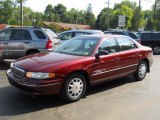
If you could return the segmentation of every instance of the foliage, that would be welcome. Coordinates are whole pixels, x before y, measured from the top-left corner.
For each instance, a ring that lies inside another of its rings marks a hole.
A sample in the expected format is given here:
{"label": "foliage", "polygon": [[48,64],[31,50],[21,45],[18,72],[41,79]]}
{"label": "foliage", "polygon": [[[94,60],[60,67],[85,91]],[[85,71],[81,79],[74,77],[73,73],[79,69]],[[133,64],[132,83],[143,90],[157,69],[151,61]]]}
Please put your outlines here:
{"label": "foliage", "polygon": [[150,17],[147,21],[147,23],[145,29],[147,31],[152,31],[153,29],[153,24],[151,23],[153,23]]}
{"label": "foliage", "polygon": [[[119,15],[125,15],[126,17],[125,29],[127,29],[135,31],[139,28],[137,28],[138,24],[138,15],[139,7],[138,7],[136,2],[132,2],[128,0],[123,0],[123,1],[114,5],[113,9],[111,9],[110,8],[109,13],[107,8],[102,9],[100,13],[97,17],[96,23],[95,27],[96,29],[107,30],[107,26],[106,22],[109,18],[110,23],[110,25],[109,23],[111,29],[116,29],[118,27],[118,23]],[[151,10],[142,11],[142,8],[140,14],[139,27],[145,27],[145,25],[147,25],[146,17],[148,20],[149,18],[152,19],[153,13]]]}
{"label": "foliage", "polygon": [[[118,16],[121,15],[125,15],[126,17],[126,23],[125,28],[127,29],[136,31],[137,29],[138,19],[138,6],[136,2],[132,2],[129,0],[123,0],[123,1],[114,5],[113,9],[109,8],[103,8],[99,14],[96,19],[94,14],[93,13],[93,9],[91,4],[88,4],[86,10],[80,10],[73,8],[69,10],[62,4],[57,4],[55,7],[50,4],[47,5],[44,12],[42,13],[38,12],[34,12],[33,10],[28,7],[23,7],[24,22],[24,26],[44,26],[43,21],[54,22],[59,22],[75,24],[87,24],[91,26],[92,28],[99,29],[104,31],[107,30],[108,26],[108,20],[109,22],[109,27],[112,29],[116,29],[118,26]],[[20,1],[22,0],[0,0],[0,23],[3,23],[13,25],[20,25]],[[152,30],[153,28],[153,11],[149,10],[142,11],[141,7],[139,26],[143,27],[147,30]],[[157,2],[156,12],[155,23],[155,30],[160,30],[160,22],[159,24],[160,18],[160,2]],[[57,25],[53,24],[52,24],[48,26],[48,27],[56,31],[61,31],[61,28],[55,26]],[[25,3],[28,0],[23,0],[21,1]],[[154,5],[153,8],[154,10]]]}
{"label": "foliage", "polygon": [[90,25],[93,29],[95,25],[95,17],[92,11],[92,7],[91,3],[89,3],[87,9],[85,13],[85,16],[86,24]]}

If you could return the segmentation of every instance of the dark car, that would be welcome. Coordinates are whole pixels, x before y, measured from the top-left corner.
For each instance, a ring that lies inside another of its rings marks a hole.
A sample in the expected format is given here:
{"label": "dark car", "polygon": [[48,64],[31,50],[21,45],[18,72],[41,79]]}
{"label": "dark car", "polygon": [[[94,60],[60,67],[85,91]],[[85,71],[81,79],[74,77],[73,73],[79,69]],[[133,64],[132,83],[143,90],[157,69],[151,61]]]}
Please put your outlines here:
{"label": "dark car", "polygon": [[141,40],[140,44],[141,42],[142,45],[151,47],[153,49],[153,53],[156,54],[160,54],[160,33],[158,32],[141,32],[140,34]]}
{"label": "dark car", "polygon": [[124,35],[130,37],[138,42],[140,42],[140,37],[134,32],[133,32],[126,30],[108,30],[110,31],[105,31],[104,34],[109,34],[120,35]]}
{"label": "dark car", "polygon": [[49,50],[53,50],[60,42],[60,41],[58,38],[58,37],[52,30],[43,28],[35,27],[16,27],[12,28],[8,28],[1,31],[0,32],[0,60],[7,59],[15,59],[31,54],[39,53],[40,52],[44,52]]}
{"label": "dark car", "polygon": [[61,41],[62,42],[66,41],[74,37],[80,36],[83,35],[96,34],[105,34],[100,30],[70,30],[68,31],[67,31],[60,33],[59,38]]}
{"label": "dark car", "polygon": [[144,47],[134,40],[128,37],[117,35],[119,36],[107,35],[108,36],[100,35],[90,35],[84,36],[76,37],[64,43],[59,46],[51,53],[41,53],[24,57],[11,64],[10,68],[7,72],[8,79],[10,84],[28,93],[38,95],[43,95],[60,94],[65,101],[72,102],[76,101],[83,97],[86,91],[86,88],[93,85],[107,81],[113,80],[119,78],[130,75],[133,75],[136,81],[143,80],[145,77],[147,72],[150,72],[150,67],[153,61],[152,53],[152,49],[148,47]]}

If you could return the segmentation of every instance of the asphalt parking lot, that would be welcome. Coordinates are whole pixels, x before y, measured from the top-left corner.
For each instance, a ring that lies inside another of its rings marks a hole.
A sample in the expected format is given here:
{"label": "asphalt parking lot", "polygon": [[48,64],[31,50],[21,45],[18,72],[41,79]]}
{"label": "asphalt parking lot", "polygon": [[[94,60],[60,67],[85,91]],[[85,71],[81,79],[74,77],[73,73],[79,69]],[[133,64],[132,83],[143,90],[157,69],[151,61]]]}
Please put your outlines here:
{"label": "asphalt parking lot", "polygon": [[92,90],[88,91],[85,97],[79,101],[74,103],[68,104],[64,103],[58,96],[51,96],[41,97],[35,98],[27,95],[13,87],[9,84],[5,75],[11,61],[5,61],[0,63],[0,120],[60,120],[160,120],[160,75],[159,77],[160,71],[160,56],[154,56],[154,63],[151,69],[151,73],[146,76],[145,80],[138,82],[135,81],[131,76],[120,79],[114,81],[101,84],[93,87]]}

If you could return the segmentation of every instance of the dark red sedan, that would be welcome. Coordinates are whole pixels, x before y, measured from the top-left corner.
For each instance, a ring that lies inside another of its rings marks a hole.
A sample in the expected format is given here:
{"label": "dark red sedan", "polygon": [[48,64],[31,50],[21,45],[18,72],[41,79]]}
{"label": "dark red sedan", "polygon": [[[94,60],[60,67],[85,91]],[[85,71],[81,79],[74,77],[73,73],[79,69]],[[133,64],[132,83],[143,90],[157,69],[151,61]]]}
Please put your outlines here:
{"label": "dark red sedan", "polygon": [[118,78],[126,76],[132,74],[137,81],[142,80],[145,78],[147,72],[150,72],[150,67],[153,61],[152,52],[151,48],[142,46],[138,43],[132,39],[128,37],[119,35],[115,36],[111,35],[90,35],[88,36],[82,36],[74,38],[62,44],[55,49],[54,52],[48,53],[41,53],[22,58],[12,63],[10,68],[7,72],[7,74],[10,84],[24,91],[25,92],[37,95],[41,95],[60,94],[65,101],[72,102],[76,101],[83,97],[85,93],[88,86],[93,85]]}

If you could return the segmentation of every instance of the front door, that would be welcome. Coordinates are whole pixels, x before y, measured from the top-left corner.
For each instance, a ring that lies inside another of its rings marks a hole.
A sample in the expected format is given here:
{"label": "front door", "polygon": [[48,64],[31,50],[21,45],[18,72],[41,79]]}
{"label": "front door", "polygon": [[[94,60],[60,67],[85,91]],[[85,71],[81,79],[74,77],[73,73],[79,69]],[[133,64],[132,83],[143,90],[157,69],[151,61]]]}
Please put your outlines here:
{"label": "front door", "polygon": [[108,38],[106,39],[102,42],[98,48],[97,52],[101,50],[109,51],[108,52],[109,54],[108,55],[104,55],[100,56],[100,58],[99,59],[95,59],[95,61],[92,67],[92,72],[91,76],[92,76],[93,83],[102,82],[100,81],[108,80],[113,78],[118,77],[119,73],[119,69],[121,65],[120,63],[120,59],[118,53],[117,54],[118,50],[116,40],[113,38]]}

